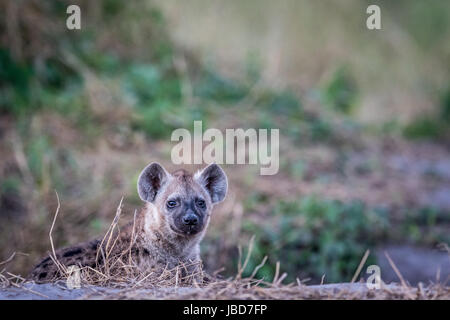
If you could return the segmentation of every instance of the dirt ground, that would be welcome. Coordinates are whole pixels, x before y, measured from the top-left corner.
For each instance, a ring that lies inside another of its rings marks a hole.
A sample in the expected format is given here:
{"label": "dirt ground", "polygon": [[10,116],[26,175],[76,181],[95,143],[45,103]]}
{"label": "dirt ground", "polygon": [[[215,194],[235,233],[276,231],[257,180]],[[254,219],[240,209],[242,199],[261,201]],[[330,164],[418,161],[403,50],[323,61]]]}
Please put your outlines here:
{"label": "dirt ground", "polygon": [[377,263],[380,267],[383,280],[387,282],[398,281],[398,277],[390,266],[389,262],[384,253],[387,252],[392,259],[397,267],[401,272],[404,279],[412,285],[416,285],[420,282],[427,283],[431,281],[437,282],[444,281],[450,281],[450,257],[447,253],[429,249],[405,245],[396,245],[394,246],[382,247],[376,250]]}
{"label": "dirt ground", "polygon": [[428,287],[408,288],[395,283],[384,285],[379,289],[368,289],[365,283],[349,283],[308,286],[285,286],[269,288],[252,287],[248,288],[242,288],[230,286],[225,288],[221,286],[204,288],[182,287],[153,288],[145,289],[123,289],[88,286],[77,289],[68,289],[63,282],[52,284],[39,284],[27,283],[19,287],[13,287],[0,289],[0,300],[8,299],[21,300],[65,300],[88,299],[94,300],[105,299],[301,299],[410,299],[450,299],[450,287],[432,286]]}

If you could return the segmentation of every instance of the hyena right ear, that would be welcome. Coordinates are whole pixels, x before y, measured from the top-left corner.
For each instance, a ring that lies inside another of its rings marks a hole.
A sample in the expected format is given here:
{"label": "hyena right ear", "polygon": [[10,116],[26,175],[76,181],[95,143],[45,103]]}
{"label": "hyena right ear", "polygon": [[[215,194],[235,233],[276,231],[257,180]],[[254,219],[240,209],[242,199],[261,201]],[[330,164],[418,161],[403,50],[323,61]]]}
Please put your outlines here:
{"label": "hyena right ear", "polygon": [[212,203],[217,203],[223,201],[227,193],[228,185],[227,177],[225,173],[218,164],[213,163],[208,166],[201,171],[197,172],[194,177],[206,190],[209,194],[211,198]]}
{"label": "hyena right ear", "polygon": [[143,201],[149,202],[153,202],[161,188],[169,179],[170,175],[159,163],[154,162],[145,167],[141,173],[138,179],[137,185],[138,193],[140,197]]}

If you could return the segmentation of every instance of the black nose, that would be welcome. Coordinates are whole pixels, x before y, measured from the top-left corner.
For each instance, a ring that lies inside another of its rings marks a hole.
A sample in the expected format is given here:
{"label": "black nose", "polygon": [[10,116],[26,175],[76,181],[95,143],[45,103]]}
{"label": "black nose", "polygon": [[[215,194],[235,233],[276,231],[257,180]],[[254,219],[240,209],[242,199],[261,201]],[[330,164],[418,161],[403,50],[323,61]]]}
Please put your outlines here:
{"label": "black nose", "polygon": [[191,213],[189,214],[185,214],[187,215],[183,216],[182,220],[185,225],[197,225],[199,220],[198,219],[197,215]]}

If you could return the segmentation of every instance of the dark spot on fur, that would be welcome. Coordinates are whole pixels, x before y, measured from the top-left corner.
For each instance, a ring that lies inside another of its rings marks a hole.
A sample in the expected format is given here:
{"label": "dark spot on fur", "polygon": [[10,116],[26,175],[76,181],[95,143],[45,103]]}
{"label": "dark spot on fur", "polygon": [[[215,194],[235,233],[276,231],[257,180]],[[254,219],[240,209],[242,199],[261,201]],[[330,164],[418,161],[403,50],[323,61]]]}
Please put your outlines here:
{"label": "dark spot on fur", "polygon": [[100,241],[93,241],[91,244],[90,248],[93,250],[97,250],[98,248],[98,244],[99,246]]}
{"label": "dark spot on fur", "polygon": [[50,259],[50,257],[47,257],[47,258],[41,261],[37,266],[38,267],[42,267],[43,265],[44,269],[48,264],[45,263],[48,262]]}
{"label": "dark spot on fur", "polygon": [[44,263],[49,261],[50,259],[50,257],[48,257],[44,259],[41,263]]}
{"label": "dark spot on fur", "polygon": [[143,250],[143,254],[147,256],[151,254],[150,253],[148,249],[144,248]]}
{"label": "dark spot on fur", "polygon": [[68,257],[78,254],[82,253],[82,249],[80,248],[74,248],[76,249],[72,249],[68,251],[63,254],[63,257]]}

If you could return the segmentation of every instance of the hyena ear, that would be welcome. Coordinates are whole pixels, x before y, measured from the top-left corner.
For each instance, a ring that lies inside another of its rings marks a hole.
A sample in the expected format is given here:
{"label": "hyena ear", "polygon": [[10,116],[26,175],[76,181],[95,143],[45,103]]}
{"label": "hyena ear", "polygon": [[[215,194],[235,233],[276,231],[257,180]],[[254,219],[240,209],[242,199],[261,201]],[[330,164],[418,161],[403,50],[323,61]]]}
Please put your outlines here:
{"label": "hyena ear", "polygon": [[228,186],[227,176],[220,166],[214,163],[208,166],[195,174],[195,178],[199,184],[203,186],[208,192],[211,198],[212,203],[216,203],[222,201],[225,197],[227,192]]}
{"label": "hyena ear", "polygon": [[141,173],[138,179],[137,185],[138,193],[140,197],[143,201],[152,202],[155,200],[156,196],[160,190],[163,185],[169,180],[170,174],[158,163],[154,162],[145,167]]}

